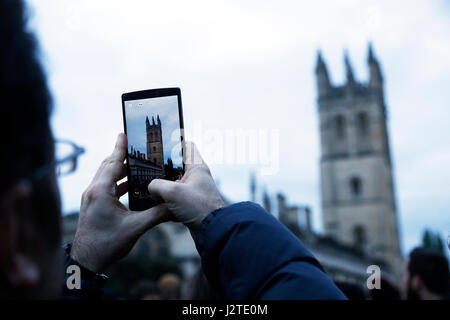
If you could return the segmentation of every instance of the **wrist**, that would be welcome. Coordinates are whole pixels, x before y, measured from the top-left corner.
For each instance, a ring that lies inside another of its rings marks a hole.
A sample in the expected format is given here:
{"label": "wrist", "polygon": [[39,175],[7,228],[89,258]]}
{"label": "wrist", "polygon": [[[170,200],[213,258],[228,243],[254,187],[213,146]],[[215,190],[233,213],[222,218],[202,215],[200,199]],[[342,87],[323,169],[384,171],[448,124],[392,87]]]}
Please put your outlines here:
{"label": "wrist", "polygon": [[63,247],[65,254],[65,270],[70,266],[77,265],[80,269],[81,275],[81,280],[89,281],[93,283],[98,287],[101,288],[105,283],[108,279],[108,276],[91,270],[87,268],[71,255],[72,244],[67,242]]}
{"label": "wrist", "polygon": [[200,230],[204,220],[209,216],[209,214],[226,206],[222,199],[217,199],[217,201],[210,206],[208,210],[201,214],[199,219],[194,223],[188,227],[192,236],[195,240],[196,235]]}
{"label": "wrist", "polygon": [[97,273],[101,272],[105,269],[104,268],[100,263],[99,264],[92,253],[90,255],[87,251],[89,250],[84,250],[82,245],[81,245],[75,240],[72,245],[70,249],[69,254],[72,259],[76,261],[85,268],[92,272]]}

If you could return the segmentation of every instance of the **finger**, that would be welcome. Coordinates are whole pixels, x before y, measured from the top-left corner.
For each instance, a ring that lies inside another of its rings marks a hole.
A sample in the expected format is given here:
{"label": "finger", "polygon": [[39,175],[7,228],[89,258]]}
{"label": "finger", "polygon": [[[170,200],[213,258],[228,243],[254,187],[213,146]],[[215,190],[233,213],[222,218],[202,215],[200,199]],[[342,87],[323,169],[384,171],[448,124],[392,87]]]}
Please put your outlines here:
{"label": "finger", "polygon": [[160,204],[147,210],[138,212],[134,212],[126,216],[126,227],[127,231],[131,232],[137,235],[143,234],[145,232],[149,229],[163,222],[168,221],[173,219],[172,215],[168,209],[166,204]]}
{"label": "finger", "polygon": [[186,142],[185,145],[185,151],[183,155],[185,167],[185,171],[189,171],[191,169],[196,166],[202,165],[206,165],[206,164],[200,154],[195,144],[191,142]]}
{"label": "finger", "polygon": [[126,177],[127,175],[127,164],[125,163],[123,163],[122,169],[120,174],[119,175],[119,179],[117,180],[120,180]]}
{"label": "finger", "polygon": [[120,133],[117,138],[116,144],[113,152],[111,156],[111,160],[116,160],[122,162],[125,160],[127,147],[127,138],[125,134],[124,133]]}
{"label": "finger", "polygon": [[124,182],[118,185],[116,189],[116,194],[119,199],[121,197],[128,192],[128,181],[124,181]]}
{"label": "finger", "polygon": [[[125,155],[126,153],[127,143],[127,139],[125,135],[122,133],[120,133],[117,139],[115,147],[113,152],[112,155],[105,159],[104,159],[93,178],[92,183],[96,182],[94,181],[99,181],[101,177],[102,177],[105,170],[114,160],[112,159],[117,159],[117,157],[121,157],[120,152],[119,150],[122,149],[125,144]],[[123,163],[124,160],[120,161],[114,161],[119,163]],[[115,150],[119,149],[118,151]],[[114,156],[115,158],[112,157]]]}
{"label": "finger", "polygon": [[126,157],[127,139],[126,137],[122,132],[118,137],[113,153],[104,162],[104,166],[103,170],[99,174],[98,179],[101,183],[110,184],[118,181],[125,177],[126,173],[126,167],[124,170],[125,163],[124,165],[125,155]]}
{"label": "finger", "polygon": [[121,180],[127,176],[127,165],[126,163],[122,163],[122,168],[119,175],[118,176],[116,181],[120,181]]}
{"label": "finger", "polygon": [[152,198],[155,199],[161,198],[166,202],[174,201],[176,196],[178,196],[179,188],[184,184],[167,180],[159,179],[153,179],[148,186],[148,190]]}

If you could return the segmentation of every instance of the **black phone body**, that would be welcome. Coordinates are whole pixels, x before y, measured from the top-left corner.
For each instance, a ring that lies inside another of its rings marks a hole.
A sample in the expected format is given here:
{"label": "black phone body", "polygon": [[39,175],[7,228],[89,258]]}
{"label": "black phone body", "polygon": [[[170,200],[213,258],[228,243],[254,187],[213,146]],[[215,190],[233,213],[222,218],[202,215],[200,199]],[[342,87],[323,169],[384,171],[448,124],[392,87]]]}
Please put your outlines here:
{"label": "black phone body", "polygon": [[159,202],[151,198],[146,187],[154,179],[178,180],[184,173],[184,164],[183,160],[184,144],[183,133],[184,129],[180,88],[163,88],[132,92],[122,94],[122,107],[125,133],[128,139],[128,144],[126,158],[127,166],[129,206],[130,210],[145,210],[155,205]]}

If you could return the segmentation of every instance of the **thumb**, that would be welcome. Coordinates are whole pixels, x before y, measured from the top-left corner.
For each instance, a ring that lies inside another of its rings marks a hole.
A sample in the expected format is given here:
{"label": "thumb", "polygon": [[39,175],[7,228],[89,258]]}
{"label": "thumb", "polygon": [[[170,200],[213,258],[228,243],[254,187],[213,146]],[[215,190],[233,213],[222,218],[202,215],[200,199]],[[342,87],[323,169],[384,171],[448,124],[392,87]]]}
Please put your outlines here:
{"label": "thumb", "polygon": [[172,216],[170,212],[167,207],[167,204],[160,204],[145,211],[133,212],[127,215],[126,222],[126,229],[134,234],[138,235],[142,234],[153,227],[163,222],[171,220]]}
{"label": "thumb", "polygon": [[150,194],[153,198],[160,198],[167,202],[173,202],[177,196],[183,184],[178,182],[168,181],[170,180],[157,179],[153,179],[148,186],[148,190]]}

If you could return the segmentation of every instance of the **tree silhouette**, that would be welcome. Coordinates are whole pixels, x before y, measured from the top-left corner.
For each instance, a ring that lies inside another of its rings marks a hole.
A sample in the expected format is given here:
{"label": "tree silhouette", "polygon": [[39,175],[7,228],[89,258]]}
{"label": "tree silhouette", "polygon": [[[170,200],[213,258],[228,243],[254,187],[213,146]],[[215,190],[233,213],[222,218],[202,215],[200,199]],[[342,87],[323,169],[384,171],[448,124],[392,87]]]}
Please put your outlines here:
{"label": "tree silhouette", "polygon": [[179,179],[183,172],[182,173],[182,168],[174,168],[173,162],[171,158],[168,158],[167,162],[168,163],[164,165],[164,167],[166,179],[174,181],[175,180]]}
{"label": "tree silhouette", "polygon": [[441,254],[445,254],[444,245],[444,244],[440,235],[439,232],[433,232],[433,231],[429,229],[425,229],[423,233],[422,240],[422,245],[423,247]]}

